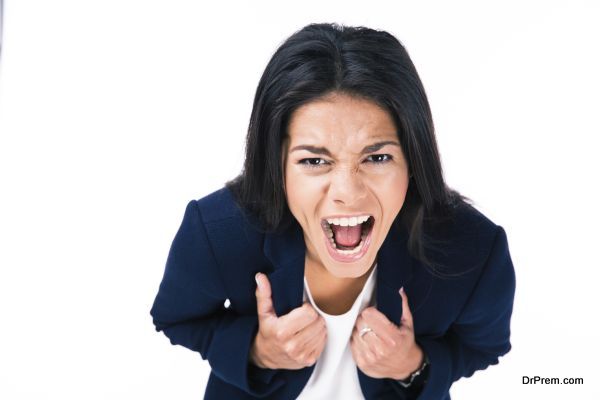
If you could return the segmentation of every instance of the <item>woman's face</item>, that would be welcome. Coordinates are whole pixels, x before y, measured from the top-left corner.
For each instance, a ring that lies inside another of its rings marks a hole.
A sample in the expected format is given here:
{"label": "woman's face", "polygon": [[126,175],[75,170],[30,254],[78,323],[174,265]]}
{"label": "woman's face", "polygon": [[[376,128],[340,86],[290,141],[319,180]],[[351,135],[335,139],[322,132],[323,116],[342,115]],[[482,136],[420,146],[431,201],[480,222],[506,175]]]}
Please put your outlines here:
{"label": "woman's face", "polygon": [[[288,131],[289,138],[285,140],[282,148],[287,203],[293,215],[302,227],[307,251],[307,262],[318,267],[322,267],[332,275],[341,278],[354,278],[364,275],[375,262],[377,253],[404,202],[409,180],[408,166],[401,149],[392,117],[388,112],[372,102],[335,93],[325,99],[320,99],[301,106],[291,115]],[[361,216],[370,218],[361,224]],[[348,217],[360,217],[355,219],[344,220]],[[341,253],[339,249],[345,249],[346,254]]]}

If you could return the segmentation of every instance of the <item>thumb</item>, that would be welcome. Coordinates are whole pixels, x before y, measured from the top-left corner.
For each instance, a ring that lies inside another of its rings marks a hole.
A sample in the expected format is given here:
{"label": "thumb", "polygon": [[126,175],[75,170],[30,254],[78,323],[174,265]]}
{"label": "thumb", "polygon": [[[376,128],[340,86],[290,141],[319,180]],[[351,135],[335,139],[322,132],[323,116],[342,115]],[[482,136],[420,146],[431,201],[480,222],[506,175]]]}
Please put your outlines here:
{"label": "thumb", "polygon": [[411,312],[409,307],[407,295],[406,294],[403,287],[399,290],[399,293],[402,299],[402,312],[401,325],[405,325],[407,327],[411,329],[413,329],[413,320]]}
{"label": "thumb", "polygon": [[257,273],[255,277],[257,284],[256,294],[257,304],[257,310],[259,319],[264,319],[270,317],[275,316],[271,295],[272,295],[270,283],[266,275],[261,273]]}

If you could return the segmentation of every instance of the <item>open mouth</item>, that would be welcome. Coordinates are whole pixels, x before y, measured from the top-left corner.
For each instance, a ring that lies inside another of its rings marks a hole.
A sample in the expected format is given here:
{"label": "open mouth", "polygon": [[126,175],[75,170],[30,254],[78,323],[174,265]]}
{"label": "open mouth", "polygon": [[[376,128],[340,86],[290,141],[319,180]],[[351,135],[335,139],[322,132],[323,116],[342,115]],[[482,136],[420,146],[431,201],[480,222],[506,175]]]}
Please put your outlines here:
{"label": "open mouth", "polygon": [[365,253],[370,241],[370,235],[373,229],[374,223],[374,217],[369,216],[368,219],[354,226],[343,226],[336,224],[330,224],[327,220],[323,220],[321,225],[326,238],[329,252],[337,259],[347,257],[360,258]]}

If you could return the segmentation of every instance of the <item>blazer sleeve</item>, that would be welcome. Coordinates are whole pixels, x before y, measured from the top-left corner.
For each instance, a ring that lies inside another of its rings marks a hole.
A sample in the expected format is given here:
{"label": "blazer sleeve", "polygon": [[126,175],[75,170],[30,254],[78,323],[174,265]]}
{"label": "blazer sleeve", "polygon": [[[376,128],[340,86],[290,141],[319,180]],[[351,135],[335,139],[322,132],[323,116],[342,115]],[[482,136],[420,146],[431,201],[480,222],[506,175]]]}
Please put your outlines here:
{"label": "blazer sleeve", "polygon": [[470,377],[477,370],[481,370],[498,363],[498,358],[511,350],[510,337],[510,322],[513,306],[515,287],[515,274],[509,251],[506,233],[502,227],[498,226],[492,248],[478,281],[461,313],[451,328],[444,336],[435,338],[423,337],[415,339],[429,358],[430,362],[427,380],[419,397],[420,400],[442,398],[449,390],[452,383],[462,377]]}
{"label": "blazer sleeve", "polygon": [[196,199],[187,204],[183,219],[170,248],[162,281],[150,312],[157,332],[162,331],[170,340],[172,345],[181,345],[199,353],[204,360],[208,360],[213,373],[223,380],[254,396],[266,396],[278,388],[284,382],[271,382],[276,371],[255,367],[249,363],[249,353],[252,342],[258,330],[258,315],[241,315],[224,305],[227,295],[214,254],[211,248]]}

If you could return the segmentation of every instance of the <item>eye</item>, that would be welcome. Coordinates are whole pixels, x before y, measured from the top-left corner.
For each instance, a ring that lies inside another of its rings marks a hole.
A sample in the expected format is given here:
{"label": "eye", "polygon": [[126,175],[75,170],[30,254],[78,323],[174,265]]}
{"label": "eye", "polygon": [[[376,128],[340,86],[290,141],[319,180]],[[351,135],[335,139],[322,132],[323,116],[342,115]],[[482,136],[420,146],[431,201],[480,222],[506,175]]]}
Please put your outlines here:
{"label": "eye", "polygon": [[[320,167],[325,165],[326,161],[320,158],[307,158],[305,159],[299,160],[298,163],[299,164],[303,165],[309,168],[320,168]],[[321,162],[319,163],[314,163],[316,162]]]}
{"label": "eye", "polygon": [[[329,164],[327,161],[321,158],[306,158],[298,161],[298,164],[305,166],[309,168],[319,168]],[[377,154],[373,155],[367,156],[367,160],[376,165],[382,165],[387,163],[393,160],[393,156],[388,154]]]}
{"label": "eye", "polygon": [[[368,157],[366,158],[368,159],[372,158],[372,157],[377,159],[377,161],[373,161],[376,165],[380,164],[384,164],[394,159],[393,158],[391,155],[387,154],[374,154],[376,155],[371,155]],[[387,157],[387,159],[382,159],[385,157]]]}

